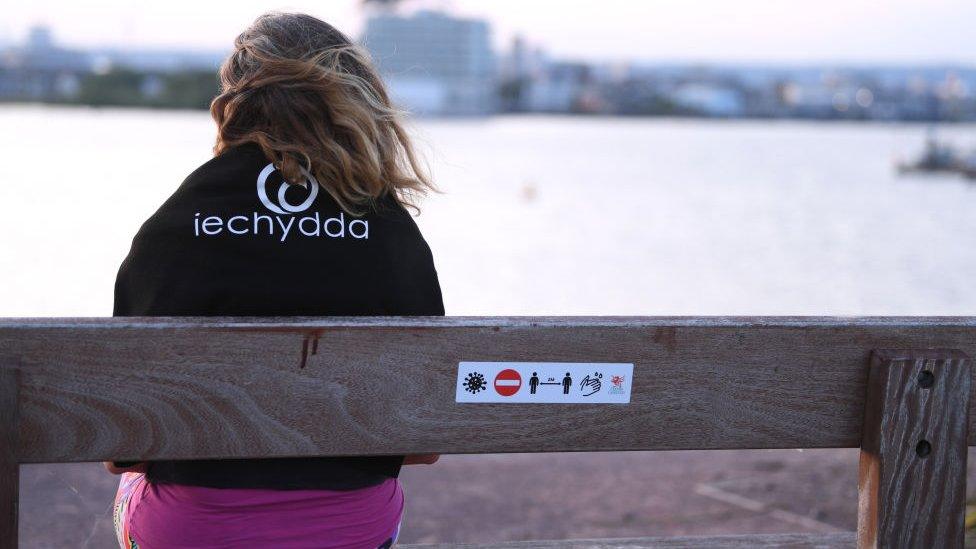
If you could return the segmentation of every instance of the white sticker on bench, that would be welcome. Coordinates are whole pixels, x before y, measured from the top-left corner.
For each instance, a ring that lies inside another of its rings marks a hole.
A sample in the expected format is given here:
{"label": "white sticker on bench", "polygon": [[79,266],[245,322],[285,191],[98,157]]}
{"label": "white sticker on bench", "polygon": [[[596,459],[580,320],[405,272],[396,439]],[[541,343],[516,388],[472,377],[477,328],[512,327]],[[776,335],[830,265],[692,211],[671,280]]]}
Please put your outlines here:
{"label": "white sticker on bench", "polygon": [[459,362],[456,391],[456,403],[578,404],[626,404],[630,402],[633,370],[633,363],[570,363],[548,362]]}

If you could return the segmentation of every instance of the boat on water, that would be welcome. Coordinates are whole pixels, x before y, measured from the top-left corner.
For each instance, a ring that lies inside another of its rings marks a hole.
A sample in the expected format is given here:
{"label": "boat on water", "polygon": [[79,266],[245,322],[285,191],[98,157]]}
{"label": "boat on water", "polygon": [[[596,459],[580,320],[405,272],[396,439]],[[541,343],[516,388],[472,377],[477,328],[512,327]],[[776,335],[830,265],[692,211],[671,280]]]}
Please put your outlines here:
{"label": "boat on water", "polygon": [[917,159],[911,162],[899,162],[897,168],[900,173],[933,172],[942,172],[959,173],[976,176],[976,152],[967,154],[951,144],[940,141],[931,131],[927,137],[924,151]]}
{"label": "boat on water", "polygon": [[963,159],[961,168],[961,172],[967,179],[971,179],[976,180],[976,150]]}

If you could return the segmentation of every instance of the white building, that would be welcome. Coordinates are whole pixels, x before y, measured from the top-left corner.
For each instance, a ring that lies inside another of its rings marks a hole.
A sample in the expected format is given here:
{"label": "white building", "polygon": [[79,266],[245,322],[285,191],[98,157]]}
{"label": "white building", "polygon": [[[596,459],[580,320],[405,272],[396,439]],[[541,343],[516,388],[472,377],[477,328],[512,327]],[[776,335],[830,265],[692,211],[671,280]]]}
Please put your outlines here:
{"label": "white building", "polygon": [[452,17],[439,12],[421,11],[409,16],[382,14],[371,17],[367,22],[363,42],[373,57],[389,87],[394,100],[403,108],[419,114],[434,115],[482,115],[496,111],[496,90],[495,61],[490,42],[490,27],[485,21]]}

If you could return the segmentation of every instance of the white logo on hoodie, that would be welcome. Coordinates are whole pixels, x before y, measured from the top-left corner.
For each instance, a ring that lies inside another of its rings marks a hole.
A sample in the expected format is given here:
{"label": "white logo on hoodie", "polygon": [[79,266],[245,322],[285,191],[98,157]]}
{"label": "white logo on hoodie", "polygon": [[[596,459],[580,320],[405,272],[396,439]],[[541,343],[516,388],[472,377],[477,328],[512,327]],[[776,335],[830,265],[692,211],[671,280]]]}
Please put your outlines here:
{"label": "white logo on hoodie", "polygon": [[312,174],[302,167],[302,172],[307,181],[300,186],[308,190],[308,195],[301,204],[294,205],[287,201],[285,195],[290,185],[284,182],[277,193],[277,204],[268,197],[266,186],[268,177],[277,169],[270,162],[259,174],[257,180],[257,194],[260,202],[276,216],[261,214],[256,211],[249,213],[229,216],[207,215],[198,212],[194,214],[193,229],[195,237],[206,237],[227,234],[237,236],[247,235],[256,236],[277,236],[282,244],[291,236],[340,238],[369,239],[369,220],[354,218],[348,220],[341,210],[336,216],[322,220],[318,211],[301,217],[295,216],[311,207],[319,192],[319,184]]}
{"label": "white logo on hoodie", "polygon": [[260,173],[257,180],[257,194],[261,202],[266,208],[279,215],[284,215],[298,213],[308,209],[314,201],[319,191],[319,185],[314,176],[301,166],[301,170],[306,179],[300,186],[309,191],[308,197],[301,203],[297,205],[292,205],[286,200],[285,195],[289,187],[293,186],[286,183],[282,184],[277,195],[278,201],[277,205],[268,198],[266,187],[267,179],[276,169],[273,163],[269,163]]}

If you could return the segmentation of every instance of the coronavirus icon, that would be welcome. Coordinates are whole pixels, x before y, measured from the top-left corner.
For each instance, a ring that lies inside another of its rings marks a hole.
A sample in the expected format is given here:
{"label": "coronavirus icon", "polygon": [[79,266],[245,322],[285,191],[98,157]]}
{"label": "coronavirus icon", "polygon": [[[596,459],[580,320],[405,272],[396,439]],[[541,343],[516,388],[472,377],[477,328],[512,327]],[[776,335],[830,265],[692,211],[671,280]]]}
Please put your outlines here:
{"label": "coronavirus icon", "polygon": [[487,385],[486,379],[483,374],[476,372],[472,372],[467,375],[463,384],[465,390],[473,394],[476,394],[481,391],[486,389]]}

